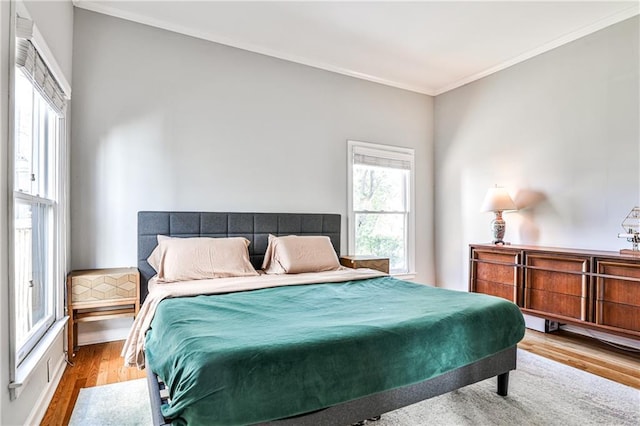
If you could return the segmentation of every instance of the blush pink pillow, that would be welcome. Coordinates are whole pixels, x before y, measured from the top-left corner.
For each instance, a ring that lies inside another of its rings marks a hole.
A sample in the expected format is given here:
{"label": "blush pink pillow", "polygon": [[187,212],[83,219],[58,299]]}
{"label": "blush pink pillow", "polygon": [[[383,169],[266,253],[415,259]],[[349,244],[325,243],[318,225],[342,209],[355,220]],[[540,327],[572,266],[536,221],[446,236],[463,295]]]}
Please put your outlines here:
{"label": "blush pink pillow", "polygon": [[336,253],[328,236],[297,236],[293,235],[289,236],[277,237],[269,234],[269,241],[264,260],[262,269],[269,274],[293,274],[297,273],[329,271],[340,269],[340,264]]}
{"label": "blush pink pillow", "polygon": [[248,251],[249,240],[241,237],[221,238],[198,237],[194,238],[174,238],[158,235],[158,245],[148,259],[149,264],[156,270],[158,282],[169,282],[228,277],[254,276],[258,274],[250,263]]}

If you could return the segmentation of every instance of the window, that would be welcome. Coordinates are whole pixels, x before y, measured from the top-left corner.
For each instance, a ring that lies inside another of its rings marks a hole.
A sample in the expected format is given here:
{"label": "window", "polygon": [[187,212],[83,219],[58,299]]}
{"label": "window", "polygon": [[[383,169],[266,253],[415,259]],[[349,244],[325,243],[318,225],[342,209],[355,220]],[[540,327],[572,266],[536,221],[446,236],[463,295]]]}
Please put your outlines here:
{"label": "window", "polygon": [[15,104],[14,193],[14,290],[16,353],[18,363],[25,357],[54,321],[55,295],[54,280],[56,257],[54,220],[58,198],[57,189],[58,166],[57,156],[60,134],[60,117],[40,93],[29,77],[18,67],[15,76]]}
{"label": "window", "polygon": [[413,202],[413,187],[414,151],[410,149],[352,141],[348,141],[349,163],[349,253],[359,255],[372,255],[390,258],[390,273],[395,274],[406,274],[414,272],[414,248],[413,231],[414,225]]}
{"label": "window", "polygon": [[54,333],[49,331],[60,330],[63,323],[63,294],[66,257],[64,219],[65,210],[64,183],[66,173],[64,168],[66,95],[38,50],[40,46],[48,50],[38,34],[33,41],[34,27],[31,21],[18,17],[16,23],[15,63],[12,74],[12,104],[13,122],[10,149],[10,178],[12,190],[10,217],[11,289],[11,397],[15,399],[22,383],[34,367],[34,359],[44,354],[44,347]]}

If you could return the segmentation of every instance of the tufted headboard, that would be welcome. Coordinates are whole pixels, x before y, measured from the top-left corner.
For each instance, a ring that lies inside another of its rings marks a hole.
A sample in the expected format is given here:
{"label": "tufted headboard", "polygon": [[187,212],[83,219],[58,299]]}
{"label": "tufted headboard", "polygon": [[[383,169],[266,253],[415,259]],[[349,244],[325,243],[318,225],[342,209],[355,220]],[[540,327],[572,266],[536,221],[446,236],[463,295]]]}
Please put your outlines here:
{"label": "tufted headboard", "polygon": [[211,212],[175,212],[141,211],[138,215],[138,268],[140,272],[140,304],[144,301],[148,293],[147,283],[149,279],[155,275],[155,271],[146,260],[157,245],[157,234],[176,237],[246,237],[251,243],[248,250],[253,267],[260,270],[268,242],[268,235],[325,235],[329,237],[337,254],[340,255],[340,241],[341,219],[340,214],[266,213],[233,213]]}

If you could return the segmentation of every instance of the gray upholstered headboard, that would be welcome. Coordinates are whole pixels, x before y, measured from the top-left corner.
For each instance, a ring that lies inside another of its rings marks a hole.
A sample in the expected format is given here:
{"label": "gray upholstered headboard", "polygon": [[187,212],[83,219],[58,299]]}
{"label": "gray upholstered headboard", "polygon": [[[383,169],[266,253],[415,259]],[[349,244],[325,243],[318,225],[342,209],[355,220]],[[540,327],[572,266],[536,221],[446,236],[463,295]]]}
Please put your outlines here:
{"label": "gray upholstered headboard", "polygon": [[341,219],[339,214],[258,213],[181,212],[140,211],[138,215],[138,268],[140,272],[140,295],[142,304],[148,293],[147,284],[149,279],[155,275],[155,271],[146,260],[157,245],[157,234],[178,237],[246,237],[250,242],[249,251],[251,262],[256,269],[260,270],[268,242],[268,235],[325,235],[329,237],[338,255],[340,254],[340,241]]}

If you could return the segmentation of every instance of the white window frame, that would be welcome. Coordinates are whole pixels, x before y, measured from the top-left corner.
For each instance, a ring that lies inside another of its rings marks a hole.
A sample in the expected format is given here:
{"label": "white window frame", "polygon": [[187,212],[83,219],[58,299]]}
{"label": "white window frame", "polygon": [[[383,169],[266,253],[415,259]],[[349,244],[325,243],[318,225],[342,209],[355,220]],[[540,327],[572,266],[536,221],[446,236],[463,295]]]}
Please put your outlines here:
{"label": "white window frame", "polygon": [[[55,120],[55,134],[51,139],[47,138],[45,147],[40,145],[44,140],[40,136],[41,125],[40,118],[36,112],[37,105],[32,104],[34,114],[31,133],[32,163],[31,174],[33,181],[37,175],[38,190],[30,189],[24,192],[20,189],[14,187],[13,194],[13,214],[18,204],[30,206],[32,217],[31,225],[32,245],[35,239],[40,240],[42,252],[52,254],[41,259],[37,256],[32,259],[33,264],[30,269],[32,282],[37,288],[39,283],[44,283],[46,290],[46,308],[45,317],[33,325],[31,329],[24,338],[23,344],[19,345],[16,331],[16,361],[18,365],[24,360],[46,333],[56,319],[57,292],[45,284],[55,283],[58,270],[59,247],[55,246],[59,226],[57,218],[60,196],[58,183],[61,171],[59,165],[60,141],[63,136],[62,127],[65,121],[58,113],[49,108],[48,120]],[[17,278],[14,274],[12,282],[14,293],[14,304],[18,285],[24,294],[24,283],[17,283]],[[38,227],[44,223],[48,223],[47,232],[39,238],[35,237],[39,232]],[[12,228],[14,245],[11,249],[15,250],[16,234],[17,229],[15,221]],[[52,159],[46,154],[47,162],[40,157],[44,150],[54,154]],[[31,92],[38,92],[37,86],[30,81]],[[17,257],[15,251],[12,266],[15,272]],[[53,182],[39,183],[43,179],[47,181],[52,178]],[[37,212],[44,212],[48,218]],[[14,331],[18,323],[14,321]],[[48,103],[43,97],[39,95],[44,102]],[[15,161],[15,155],[10,161]]]}
{"label": "white window frame", "polygon": [[357,148],[363,148],[379,157],[394,160],[402,160],[410,162],[410,176],[409,180],[410,184],[409,193],[409,208],[407,220],[406,238],[407,260],[408,272],[400,274],[393,274],[397,277],[407,279],[415,278],[415,149],[359,141],[351,140],[347,140],[347,146],[348,153],[347,158],[347,175],[348,211],[347,220],[348,250],[349,254],[356,255],[355,250],[356,245],[355,236],[355,215],[353,199],[353,175],[354,153]]}
{"label": "white window frame", "polygon": [[[8,186],[8,219],[9,237],[7,243],[9,266],[9,318],[10,322],[9,343],[9,380],[10,400],[18,398],[33,373],[43,360],[66,325],[68,318],[65,313],[64,304],[68,250],[67,241],[68,231],[67,227],[68,219],[68,132],[67,105],[62,108],[59,126],[59,145],[56,158],[59,170],[56,184],[57,200],[53,218],[55,255],[53,261],[54,303],[53,310],[54,320],[38,341],[23,359],[18,359],[17,350],[15,291],[14,211],[16,199],[26,198],[15,194],[15,114],[16,40],[18,36],[25,37],[17,26],[26,23],[32,24],[31,31],[28,37],[63,91],[66,100],[70,99],[71,89],[53,55],[42,35],[31,21],[26,7],[20,2],[11,2],[10,12],[11,16],[10,44],[9,91],[11,95],[9,101]],[[27,196],[32,202],[34,197]]]}

